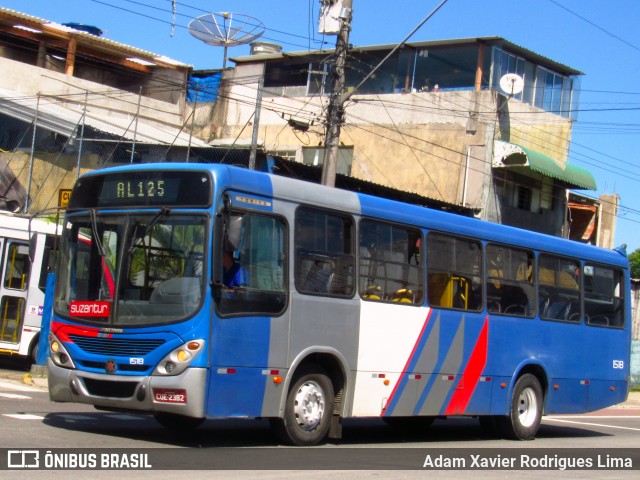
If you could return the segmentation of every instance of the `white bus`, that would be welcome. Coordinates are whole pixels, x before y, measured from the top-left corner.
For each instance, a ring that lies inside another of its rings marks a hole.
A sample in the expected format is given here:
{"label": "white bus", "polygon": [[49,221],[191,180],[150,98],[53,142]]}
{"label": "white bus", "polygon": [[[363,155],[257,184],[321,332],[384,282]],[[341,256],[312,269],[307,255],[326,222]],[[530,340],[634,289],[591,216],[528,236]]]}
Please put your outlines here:
{"label": "white bus", "polygon": [[55,256],[53,252],[56,246],[55,238],[62,231],[56,224],[12,213],[0,211],[0,354],[27,357],[35,361],[39,344],[47,275],[55,266]]}

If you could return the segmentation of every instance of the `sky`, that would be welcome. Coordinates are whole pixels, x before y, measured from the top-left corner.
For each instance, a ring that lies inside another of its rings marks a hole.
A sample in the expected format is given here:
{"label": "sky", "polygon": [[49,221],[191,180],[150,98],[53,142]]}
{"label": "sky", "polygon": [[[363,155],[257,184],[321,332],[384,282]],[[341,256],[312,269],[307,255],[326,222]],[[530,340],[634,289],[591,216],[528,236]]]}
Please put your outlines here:
{"label": "sky", "polygon": [[[424,41],[487,36],[498,36],[582,72],[579,110],[573,132],[569,163],[588,169],[596,179],[598,190],[577,192],[595,198],[602,194],[618,194],[620,199],[614,245],[627,244],[628,253],[640,248],[640,173],[637,144],[640,140],[640,23],[640,0],[447,0],[444,4],[408,41]],[[169,57],[200,69],[223,68],[223,48],[208,45],[190,35],[187,26],[193,18],[210,13],[230,12],[255,18],[264,23],[266,31],[260,40],[281,44],[284,52],[334,47],[336,37],[317,34],[319,0],[0,0],[0,6],[59,23],[73,22],[95,26],[103,30],[105,38]],[[401,41],[444,0],[353,0],[353,15],[350,43],[355,46],[397,43]],[[229,58],[249,54],[248,45],[229,48]]]}

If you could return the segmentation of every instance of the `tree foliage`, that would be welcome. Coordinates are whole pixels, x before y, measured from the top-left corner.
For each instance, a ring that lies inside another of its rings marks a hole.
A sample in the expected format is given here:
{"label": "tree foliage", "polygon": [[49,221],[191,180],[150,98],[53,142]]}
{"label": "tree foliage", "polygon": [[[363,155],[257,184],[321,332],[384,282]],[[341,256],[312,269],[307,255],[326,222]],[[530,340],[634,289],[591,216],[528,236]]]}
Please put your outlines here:
{"label": "tree foliage", "polygon": [[631,278],[640,279],[640,248],[628,255],[628,257],[630,266],[630,270]]}

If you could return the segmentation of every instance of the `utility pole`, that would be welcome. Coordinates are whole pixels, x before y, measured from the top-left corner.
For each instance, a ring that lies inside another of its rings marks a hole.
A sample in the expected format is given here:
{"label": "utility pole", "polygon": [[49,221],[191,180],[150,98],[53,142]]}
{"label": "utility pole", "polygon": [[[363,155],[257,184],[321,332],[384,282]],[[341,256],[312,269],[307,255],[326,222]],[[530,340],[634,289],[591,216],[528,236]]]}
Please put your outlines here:
{"label": "utility pole", "polygon": [[346,100],[345,91],[345,70],[346,58],[349,42],[349,34],[351,29],[352,7],[352,0],[343,0],[339,16],[340,26],[335,49],[335,67],[332,73],[331,94],[327,112],[327,129],[323,162],[322,179],[322,185],[335,186],[336,170],[341,127],[344,121],[344,104]]}

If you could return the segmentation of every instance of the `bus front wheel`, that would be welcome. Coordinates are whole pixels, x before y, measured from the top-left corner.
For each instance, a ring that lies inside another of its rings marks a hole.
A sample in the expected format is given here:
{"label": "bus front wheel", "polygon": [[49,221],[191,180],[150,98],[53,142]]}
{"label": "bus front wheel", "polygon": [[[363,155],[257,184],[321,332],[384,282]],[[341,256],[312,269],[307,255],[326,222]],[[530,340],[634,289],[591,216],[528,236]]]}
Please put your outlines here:
{"label": "bus front wheel", "polygon": [[324,440],[329,430],[334,400],[334,392],[332,382],[320,368],[302,370],[296,377],[287,395],[283,419],[274,419],[273,425],[279,437],[287,443],[299,446],[309,446],[318,444]]}
{"label": "bus front wheel", "polygon": [[518,379],[513,389],[510,408],[510,415],[496,419],[499,427],[505,437],[516,440],[530,440],[534,438],[539,428],[541,422],[543,397],[542,389],[539,381],[533,374],[525,374]]}

